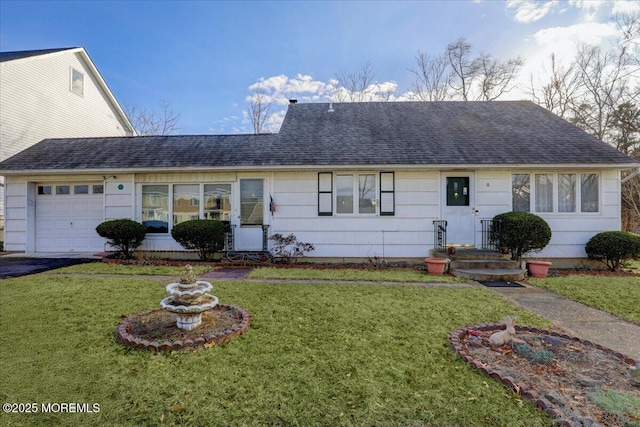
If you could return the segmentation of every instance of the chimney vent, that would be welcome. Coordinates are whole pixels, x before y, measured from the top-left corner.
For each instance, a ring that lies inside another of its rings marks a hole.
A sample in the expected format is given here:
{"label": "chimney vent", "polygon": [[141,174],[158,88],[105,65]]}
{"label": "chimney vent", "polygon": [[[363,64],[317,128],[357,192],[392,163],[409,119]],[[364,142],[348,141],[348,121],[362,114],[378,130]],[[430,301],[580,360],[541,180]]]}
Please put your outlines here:
{"label": "chimney vent", "polygon": [[296,99],[289,99],[289,103],[291,104],[295,104],[299,101]]}
{"label": "chimney vent", "polygon": [[331,103],[330,101],[328,111],[326,111],[330,113],[334,112],[333,106],[332,105],[332,101]]}

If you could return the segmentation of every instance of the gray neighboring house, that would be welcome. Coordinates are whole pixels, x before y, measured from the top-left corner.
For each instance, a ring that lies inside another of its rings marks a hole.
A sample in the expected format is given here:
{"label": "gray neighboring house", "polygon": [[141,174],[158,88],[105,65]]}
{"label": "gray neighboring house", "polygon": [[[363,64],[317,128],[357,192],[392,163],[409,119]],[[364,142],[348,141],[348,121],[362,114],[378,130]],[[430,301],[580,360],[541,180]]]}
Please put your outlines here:
{"label": "gray neighboring house", "polygon": [[47,139],[1,163],[0,174],[6,175],[8,216],[5,248],[22,252],[77,251],[104,251],[106,243],[93,231],[100,221],[128,217],[148,226],[143,249],[160,253],[183,250],[169,235],[176,223],[200,217],[228,221],[235,229],[234,250],[261,250],[264,224],[270,233],[294,233],[299,240],[316,245],[312,257],[337,260],[370,258],[421,259],[434,247],[434,221],[446,220],[448,245],[480,246],[481,221],[510,210],[531,211],[549,222],[554,236],[539,257],[572,259],[585,257],[584,245],[596,232],[620,229],[620,172],[640,167],[637,162],[531,102],[525,101],[489,102],[291,103],[279,133],[263,135],[216,135]]}

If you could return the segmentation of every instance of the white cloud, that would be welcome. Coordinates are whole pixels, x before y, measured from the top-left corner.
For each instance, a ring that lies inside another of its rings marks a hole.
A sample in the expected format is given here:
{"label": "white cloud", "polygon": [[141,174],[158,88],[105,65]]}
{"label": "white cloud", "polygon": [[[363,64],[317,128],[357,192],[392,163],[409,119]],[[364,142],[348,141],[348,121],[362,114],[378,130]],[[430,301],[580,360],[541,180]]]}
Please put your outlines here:
{"label": "white cloud", "polygon": [[559,0],[554,0],[543,2],[531,0],[507,0],[507,8],[512,9],[516,9],[515,16],[516,21],[524,23],[528,23],[537,21],[543,18],[552,11],[555,7],[559,5]]}
{"label": "white cloud", "polygon": [[602,6],[607,2],[603,0],[570,0],[569,2],[570,6],[575,7],[582,10],[584,14],[584,19],[590,22],[594,22],[596,19],[598,10]]}
{"label": "white cloud", "polygon": [[614,14],[625,14],[640,13],[640,2],[633,0],[635,1],[615,1],[613,5],[612,12]]}

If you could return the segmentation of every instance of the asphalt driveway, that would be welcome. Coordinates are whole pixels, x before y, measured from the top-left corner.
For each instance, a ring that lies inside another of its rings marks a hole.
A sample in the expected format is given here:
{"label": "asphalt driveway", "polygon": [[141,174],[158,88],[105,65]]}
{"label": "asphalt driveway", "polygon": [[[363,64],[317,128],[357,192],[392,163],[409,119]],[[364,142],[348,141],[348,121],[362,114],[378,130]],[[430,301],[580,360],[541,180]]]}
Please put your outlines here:
{"label": "asphalt driveway", "polygon": [[0,279],[15,277],[38,273],[67,266],[95,261],[95,259],[85,258],[37,258],[0,256]]}

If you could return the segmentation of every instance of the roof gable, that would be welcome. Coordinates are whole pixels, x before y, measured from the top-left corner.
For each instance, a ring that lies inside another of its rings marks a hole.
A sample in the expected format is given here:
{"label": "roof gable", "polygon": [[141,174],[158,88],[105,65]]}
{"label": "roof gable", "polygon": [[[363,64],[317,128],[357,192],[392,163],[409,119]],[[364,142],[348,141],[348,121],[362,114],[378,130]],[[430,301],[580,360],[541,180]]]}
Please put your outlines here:
{"label": "roof gable", "polygon": [[0,52],[0,61],[3,65],[15,62],[21,60],[36,60],[41,57],[52,55],[78,54],[89,70],[97,84],[104,93],[108,101],[112,106],[126,130],[135,136],[135,130],[126,114],[118,102],[93,62],[84,48],[80,47],[70,47],[68,48],[60,48],[37,50],[6,52]]}

